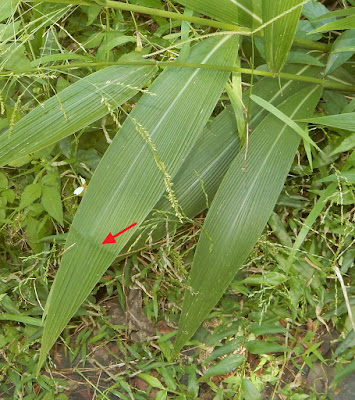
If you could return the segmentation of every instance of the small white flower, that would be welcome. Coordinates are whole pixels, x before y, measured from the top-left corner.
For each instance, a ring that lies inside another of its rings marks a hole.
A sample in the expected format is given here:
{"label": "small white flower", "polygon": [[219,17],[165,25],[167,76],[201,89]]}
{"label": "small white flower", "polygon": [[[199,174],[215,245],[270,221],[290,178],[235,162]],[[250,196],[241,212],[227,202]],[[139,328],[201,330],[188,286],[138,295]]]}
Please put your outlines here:
{"label": "small white flower", "polygon": [[77,188],[74,190],[74,194],[78,196],[82,194],[86,189],[87,187],[86,180],[82,177],[80,175],[81,186]]}

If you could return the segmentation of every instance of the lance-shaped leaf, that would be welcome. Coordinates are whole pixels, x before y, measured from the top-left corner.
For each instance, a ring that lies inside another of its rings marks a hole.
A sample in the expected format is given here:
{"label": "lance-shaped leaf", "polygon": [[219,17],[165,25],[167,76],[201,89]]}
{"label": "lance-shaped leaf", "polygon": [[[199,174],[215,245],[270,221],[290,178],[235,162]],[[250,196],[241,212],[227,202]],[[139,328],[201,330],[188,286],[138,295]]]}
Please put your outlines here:
{"label": "lance-shaped leaf", "polygon": [[[187,157],[184,163],[173,180],[175,194],[184,213],[188,218],[193,218],[207,208],[207,203],[211,203],[223,177],[239,149],[239,140],[234,111],[230,105],[218,115],[213,121],[206,126],[201,136]],[[154,213],[150,214],[142,227],[147,225],[144,231],[139,231],[126,246],[122,253],[144,246],[149,235],[154,242],[166,235],[168,222],[168,229],[172,231],[181,223],[170,214],[168,219],[164,218],[172,207],[165,195],[155,206],[154,210],[161,211],[155,218]],[[253,86],[252,93],[264,99],[274,106],[278,105],[291,95],[307,87],[310,83],[293,81],[279,81],[272,78],[263,78]],[[250,134],[253,134],[254,130],[266,115],[267,111],[252,101],[249,105],[250,114],[249,127]],[[288,65],[285,70],[289,73],[296,74],[305,73],[310,76],[319,76],[320,68],[312,66]],[[246,91],[242,97],[245,104],[249,102],[250,91]]]}
{"label": "lance-shaped leaf", "polygon": [[338,128],[351,131],[355,131],[355,112],[351,112],[353,113],[347,113],[327,116],[313,117],[308,119],[307,122],[315,124],[319,124],[331,127]]}
{"label": "lance-shaped leaf", "polygon": [[[137,228],[143,221],[167,189],[172,205],[176,207],[176,202],[169,177],[175,175],[203,129],[219,97],[230,73],[223,71],[185,68],[180,70],[166,69],[149,88],[156,96],[144,95],[127,118],[97,168],[72,224],[61,264],[51,290],[45,309],[44,333],[39,364],[40,367],[47,353],[69,320],[89,294],[95,285]],[[238,49],[238,39],[234,36],[213,37],[193,47],[188,61],[193,63],[233,65]],[[108,234],[117,232],[137,222],[133,228],[118,236],[114,244],[102,244]]]}
{"label": "lance-shaped leaf", "polygon": [[61,139],[85,127],[96,120],[113,111],[127,101],[143,87],[153,77],[157,70],[155,66],[111,66],[90,75],[78,81],[38,106],[19,121],[11,128],[0,136],[0,166],[35,151],[55,143]]}
{"label": "lance-shaped leaf", "polygon": [[[206,209],[211,202],[223,177],[239,149],[239,140],[233,108],[229,106],[221,113],[206,127],[174,179],[174,190],[179,203],[186,217],[192,218]],[[142,227],[146,226],[145,230],[137,232],[124,249],[123,253],[144,246],[149,235],[154,242],[165,236],[167,229],[173,231],[180,222],[170,212],[168,220],[165,216],[171,210],[171,206],[165,194],[153,209],[158,211],[156,218],[153,211],[148,217]],[[264,78],[253,86],[253,94],[257,94],[276,106],[290,95],[308,86],[308,83],[303,82],[289,81],[281,83],[272,78]],[[250,114],[249,129],[251,134],[268,112],[253,101],[250,105]],[[305,67],[297,66],[290,66],[286,69],[291,73],[297,73],[304,71]],[[309,75],[317,75],[319,68],[307,67]],[[247,103],[251,92],[247,91],[243,96],[243,101]]]}
{"label": "lance-shaped leaf", "polygon": [[[299,144],[300,138],[294,130],[273,115],[268,115],[256,129],[250,138],[246,161],[245,162],[243,148],[230,166],[216,194],[204,224],[204,231],[208,234],[202,233],[198,244],[189,279],[189,288],[185,295],[175,348],[178,352],[203,321],[222,295],[226,288],[243,264],[262,232],[280,193]],[[311,85],[290,97],[278,108],[291,118],[304,118],[312,114],[320,96],[321,88]]]}
{"label": "lance-shaped leaf", "polygon": [[355,51],[355,29],[351,29],[344,32],[338,37],[337,37],[332,46],[327,65],[324,73],[327,75],[331,73],[336,69],[342,65],[348,60],[352,57]]}
{"label": "lance-shaped leaf", "polygon": [[251,28],[255,28],[262,23],[260,7],[261,0],[183,0],[177,0],[177,2],[193,10],[222,21],[236,24]]}
{"label": "lance-shaped leaf", "polygon": [[263,29],[265,42],[265,50],[267,63],[271,71],[275,72],[279,72],[285,63],[295,35],[302,8],[303,0],[285,0],[281,1],[269,0],[262,0],[262,13],[263,23],[267,26]]}

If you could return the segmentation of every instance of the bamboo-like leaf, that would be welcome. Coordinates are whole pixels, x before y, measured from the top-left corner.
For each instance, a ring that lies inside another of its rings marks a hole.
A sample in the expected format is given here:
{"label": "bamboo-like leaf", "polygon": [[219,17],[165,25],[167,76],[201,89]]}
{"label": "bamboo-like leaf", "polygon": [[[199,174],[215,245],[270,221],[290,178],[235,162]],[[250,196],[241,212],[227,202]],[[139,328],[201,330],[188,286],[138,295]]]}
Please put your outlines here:
{"label": "bamboo-like leaf", "polygon": [[306,17],[312,20],[312,24],[315,21],[321,21],[328,20],[330,16],[332,19],[331,23],[332,22],[336,22],[335,18],[340,17],[345,17],[350,16],[355,14],[355,9],[354,7],[350,8],[340,9],[330,12],[323,4],[324,13],[317,15],[319,16],[313,15],[313,19],[308,16]]}
{"label": "bamboo-like leaf", "polygon": [[256,95],[251,95],[251,99],[258,104],[273,114],[290,127],[297,133],[301,136],[303,140],[314,147],[318,150],[321,151],[317,144],[309,137],[308,133],[301,128],[296,122],[286,115],[279,110],[274,106],[268,102]]}
{"label": "bamboo-like leaf", "polygon": [[264,29],[265,49],[267,63],[271,71],[275,72],[279,72],[285,63],[295,35],[302,8],[303,0],[285,0],[281,1],[269,0],[262,0],[262,13],[263,23],[266,25]]}
{"label": "bamboo-like leaf", "polygon": [[[239,140],[233,107],[229,106],[221,113],[206,127],[174,179],[174,190],[179,203],[185,215],[191,219],[208,207],[207,203],[211,204],[214,196],[223,177],[239,149]],[[284,99],[308,86],[307,82],[286,81],[280,82],[272,78],[263,78],[253,86],[252,92],[275,106],[281,103]],[[160,211],[160,219],[154,217],[153,213],[148,216],[145,225],[148,225],[144,232],[139,232],[140,238],[134,236],[124,249],[123,253],[128,252],[134,242],[133,248],[143,247],[149,234],[155,242],[167,234],[167,221],[161,217],[171,210],[171,206],[167,198],[164,196],[153,208]],[[250,113],[249,128],[251,134],[267,113],[267,110],[252,101],[249,106]],[[293,65],[286,67],[286,71],[293,74],[306,73],[310,76],[317,76],[321,68],[306,66]],[[168,218],[169,228],[173,231],[179,222],[176,218]],[[244,105],[249,103],[250,91],[246,91],[243,96]],[[154,223],[154,230],[151,229]]]}
{"label": "bamboo-like leaf", "polygon": [[348,113],[326,116],[308,118],[306,122],[323,125],[335,128],[338,128],[351,131],[355,131],[355,112],[351,112],[353,113]]}
{"label": "bamboo-like leaf", "polygon": [[[301,138],[286,124],[270,113],[258,126],[250,138],[246,162],[245,164],[243,149],[236,157],[225,176],[216,194],[204,224],[204,230],[207,234],[202,233],[197,248],[189,279],[189,288],[185,295],[175,348],[178,352],[203,321],[222,295],[226,288],[245,261],[265,226],[279,195],[299,144]],[[321,89],[311,85],[286,100],[279,108],[285,114],[292,118],[304,118],[312,114],[321,94]]]}
{"label": "bamboo-like leaf", "polygon": [[11,128],[0,136],[0,166],[4,165],[13,160],[48,146],[73,133],[85,127],[96,120],[111,112],[128,100],[142,88],[153,77],[157,70],[155,66],[112,66],[94,73],[78,81],[38,106],[19,121]]}
{"label": "bamboo-like leaf", "polygon": [[[151,86],[149,90],[157,96],[144,95],[128,117],[98,166],[72,224],[62,261],[50,293],[45,309],[44,333],[39,364],[41,366],[49,350],[70,319],[137,228],[144,220],[166,189],[172,203],[176,209],[176,200],[172,189],[169,175],[175,175],[201,132],[215,105],[229,76],[228,72],[215,70],[193,69],[166,69]],[[211,38],[191,48],[189,62],[200,63],[232,65],[238,50],[238,39],[235,35]],[[138,225],[117,237],[116,244],[101,244],[109,232],[116,233],[134,223]]]}
{"label": "bamboo-like leaf", "polygon": [[201,378],[201,380],[206,380],[211,377],[215,376],[224,375],[236,369],[241,365],[242,365],[245,360],[244,356],[240,354],[231,354],[224,358],[218,362],[206,371],[204,375]]}
{"label": "bamboo-like leaf", "polygon": [[338,37],[337,37],[332,46],[327,65],[324,73],[327,75],[331,73],[343,64],[352,57],[355,51],[355,29],[351,29],[344,32]]}
{"label": "bamboo-like leaf", "polygon": [[256,28],[262,23],[260,7],[261,0],[183,0],[177,0],[177,2],[193,10],[204,14],[210,17],[226,22],[233,23],[251,28]]}
{"label": "bamboo-like leaf", "polygon": [[[339,19],[335,21],[327,23],[320,27],[308,33],[311,34],[321,32],[327,32],[333,30],[355,29],[355,15],[351,15],[345,18]],[[332,16],[335,13],[331,13]]]}

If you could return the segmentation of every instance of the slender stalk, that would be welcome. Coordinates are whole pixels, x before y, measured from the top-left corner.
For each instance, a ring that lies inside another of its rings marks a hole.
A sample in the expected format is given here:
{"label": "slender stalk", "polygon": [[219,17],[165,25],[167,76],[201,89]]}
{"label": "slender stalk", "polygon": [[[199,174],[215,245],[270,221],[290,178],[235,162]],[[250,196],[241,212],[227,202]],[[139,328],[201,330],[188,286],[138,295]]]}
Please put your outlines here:
{"label": "slender stalk", "polygon": [[55,71],[67,70],[81,68],[105,67],[115,65],[144,65],[142,66],[154,65],[160,68],[172,67],[175,68],[189,68],[210,69],[240,73],[244,74],[268,77],[289,80],[308,82],[320,85],[326,89],[331,89],[349,92],[355,92],[355,85],[345,84],[335,82],[328,80],[315,78],[309,76],[286,73],[275,73],[268,71],[261,71],[253,69],[204,64],[187,63],[177,62],[170,62],[152,61],[149,60],[145,61],[138,61],[130,62],[126,61],[110,62],[103,62],[73,63],[68,65],[64,65],[32,68],[16,72],[17,73],[1,71],[0,76],[19,76],[44,71],[42,70]]}
{"label": "slender stalk", "polygon": [[[58,3],[73,5],[99,6],[146,14],[166,18],[185,21],[211,27],[239,33],[241,35],[248,36],[252,34],[250,29],[233,24],[202,18],[191,16],[184,14],[135,5],[114,1],[107,0],[105,3],[101,4],[94,3],[93,1],[81,0],[26,0],[26,2],[41,3],[41,2]],[[327,44],[312,41],[300,38],[294,38],[293,44],[304,48],[326,52],[330,51],[331,46]],[[262,36],[262,32],[257,32],[254,36]]]}

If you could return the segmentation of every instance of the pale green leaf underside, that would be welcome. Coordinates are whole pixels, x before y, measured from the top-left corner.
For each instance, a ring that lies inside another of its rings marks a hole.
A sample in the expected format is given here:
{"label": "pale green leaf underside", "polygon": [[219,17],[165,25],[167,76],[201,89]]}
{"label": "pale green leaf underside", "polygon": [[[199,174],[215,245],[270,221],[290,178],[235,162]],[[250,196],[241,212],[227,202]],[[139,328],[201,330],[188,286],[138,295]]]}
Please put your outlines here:
{"label": "pale green leaf underside", "polygon": [[206,15],[212,18],[220,20],[224,22],[232,23],[251,28],[255,28],[261,24],[262,20],[260,14],[260,6],[261,0],[183,0],[177,0],[177,2],[193,10]]}
{"label": "pale green leaf underside", "polygon": [[[156,96],[144,95],[128,117],[99,164],[91,181],[73,222],[68,238],[64,255],[45,308],[46,319],[39,366],[43,362],[47,353],[67,323],[137,228],[144,220],[165,191],[166,185],[162,171],[157,166],[157,161],[152,150],[153,146],[157,149],[156,156],[171,176],[175,175],[204,127],[219,97],[230,73],[216,70],[188,69],[166,69],[149,88]],[[189,62],[198,63],[232,65],[239,49],[237,36],[230,37],[224,36],[211,38],[195,46],[191,51]],[[117,237],[117,244],[105,245],[101,244],[109,232],[116,233],[137,221],[137,226]]]}
{"label": "pale green leaf underside", "polygon": [[[289,126],[273,115],[268,115],[251,135],[245,164],[243,148],[232,163],[217,192],[205,221],[204,228],[208,235],[201,233],[190,275],[189,285],[190,290],[186,290],[175,348],[178,352],[207,316],[237,272],[242,266],[263,230],[279,195],[301,139]],[[321,88],[310,86],[290,97],[279,107],[282,112],[292,118],[304,118],[311,115],[320,97]]]}
{"label": "pale green leaf underside", "polygon": [[85,127],[91,123],[116,109],[138,92],[156,73],[157,68],[153,66],[112,66],[94,73],[78,81],[38,106],[19,121],[9,130],[0,136],[0,166],[30,153],[41,149],[55,143],[61,139]]}

